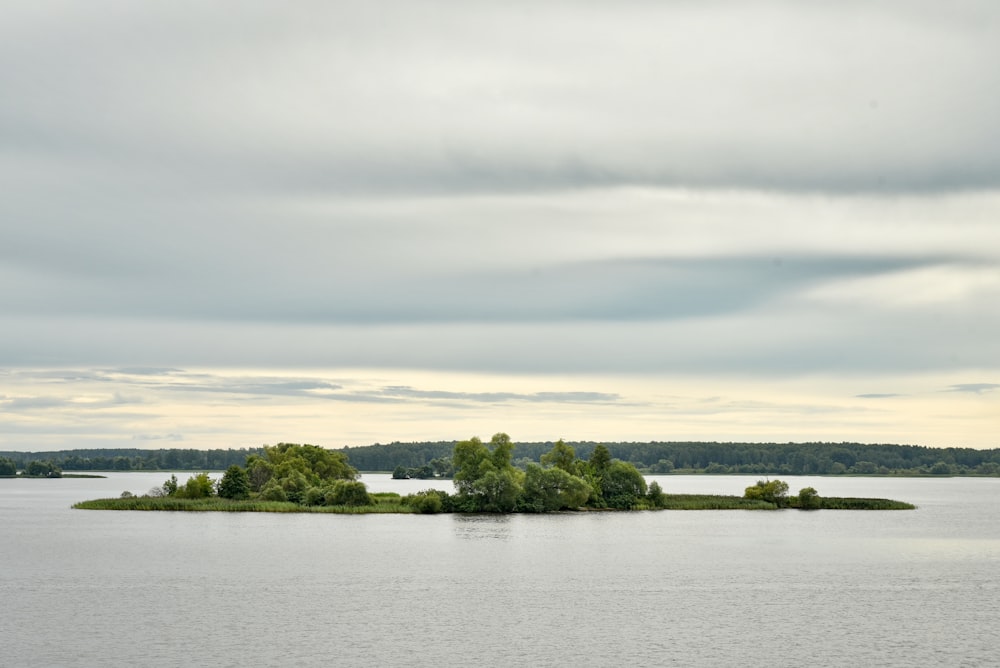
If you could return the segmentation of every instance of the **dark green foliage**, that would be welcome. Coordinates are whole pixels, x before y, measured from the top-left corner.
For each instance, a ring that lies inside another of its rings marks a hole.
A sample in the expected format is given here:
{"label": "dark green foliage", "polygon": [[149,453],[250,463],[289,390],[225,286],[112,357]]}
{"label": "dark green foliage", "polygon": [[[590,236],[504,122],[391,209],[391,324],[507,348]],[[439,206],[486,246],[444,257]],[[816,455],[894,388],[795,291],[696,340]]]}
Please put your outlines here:
{"label": "dark green foliage", "polygon": [[811,487],[804,487],[799,492],[797,502],[797,507],[804,510],[812,510],[819,509],[821,505],[821,499],[815,489]]}
{"label": "dark green foliage", "polygon": [[571,475],[576,476],[580,474],[579,467],[574,448],[566,444],[560,439],[554,445],[551,451],[540,456],[540,462],[543,467],[554,467],[562,470]]}
{"label": "dark green foliage", "polygon": [[323,489],[316,487],[311,487],[305,491],[302,502],[305,506],[317,506],[324,505],[325,501],[325,492]]}
{"label": "dark green foliage", "polygon": [[163,495],[168,496],[172,496],[176,495],[178,488],[178,482],[176,475],[172,474],[170,478],[165,481],[162,487]]}
{"label": "dark green foliage", "polygon": [[373,505],[374,501],[368,493],[365,484],[358,481],[348,480],[338,480],[327,487],[324,496],[324,505],[331,506],[360,506]]}
{"label": "dark green foliage", "polygon": [[62,472],[60,468],[50,460],[32,460],[26,465],[23,471],[24,476],[56,478],[61,477]]}
{"label": "dark green foliage", "polygon": [[0,457],[0,476],[13,476],[17,474],[17,466],[14,460],[6,457]]}
{"label": "dark green foliage", "polygon": [[227,469],[221,478],[218,484],[218,495],[223,498],[232,499],[245,499],[249,497],[250,487],[249,478],[247,472],[243,467],[234,464]]}
{"label": "dark green foliage", "polygon": [[[439,476],[437,468],[428,463],[422,466],[409,468],[401,466],[397,466],[393,471],[392,476],[393,479],[431,479]],[[433,460],[436,462],[440,462],[440,460]]]}
{"label": "dark green foliage", "polygon": [[[844,443],[737,443],[699,442],[639,442],[635,443],[609,443],[604,447],[609,451],[608,460],[615,458],[631,462],[652,473],[692,473],[712,471],[722,474],[780,475],[889,475],[927,475],[937,462],[942,461],[951,467],[951,475],[1000,475],[1000,449],[982,450],[967,448],[933,448],[911,445]],[[352,464],[363,470],[391,471],[398,465],[417,467],[448,454],[455,447],[453,442],[379,445],[343,449],[349,456]],[[540,457],[553,449],[553,442],[541,443],[518,443],[514,455],[515,460],[540,462]],[[580,459],[588,459],[599,444],[591,442],[569,442]]]}
{"label": "dark green foliage", "polygon": [[647,492],[647,487],[644,477],[632,464],[613,459],[605,468],[600,478],[601,493],[608,508],[627,509],[636,507]]}
{"label": "dark green foliage", "polygon": [[265,484],[259,495],[262,500],[275,502],[287,502],[288,498],[282,486],[278,480],[271,479]]}
{"label": "dark green foliage", "polygon": [[49,460],[64,471],[136,471],[181,470],[193,471],[212,470],[221,471],[233,464],[243,464],[249,454],[261,452],[259,448],[219,450],[175,449],[145,450],[134,448],[121,449],[81,449],[31,453],[18,453],[0,452],[0,456],[10,457],[22,470],[32,459]]}
{"label": "dark green foliage", "polygon": [[269,461],[265,458],[254,454],[247,457],[246,468],[251,492],[261,492],[270,480],[273,474],[273,467]]}
{"label": "dark green foliage", "polygon": [[404,503],[412,508],[415,512],[423,514],[436,514],[445,510],[445,501],[448,497],[447,493],[436,490],[425,490],[414,494],[410,495],[404,499]]}
{"label": "dark green foliage", "polygon": [[661,487],[657,481],[654,481],[649,484],[646,495],[646,499],[648,506],[655,509],[664,507],[666,496]]}
{"label": "dark green foliage", "polygon": [[526,469],[520,508],[528,512],[546,512],[567,509],[575,509],[585,505],[590,493],[590,487],[585,480],[569,473],[562,468],[543,468],[536,464],[530,464]]}
{"label": "dark green foliage", "polygon": [[521,494],[521,486],[524,473],[513,466],[511,460],[514,445],[505,433],[497,433],[491,440],[491,448],[487,448],[477,437],[456,444],[453,457],[455,472],[454,479],[458,497],[457,507],[469,512],[509,512],[515,509]]}

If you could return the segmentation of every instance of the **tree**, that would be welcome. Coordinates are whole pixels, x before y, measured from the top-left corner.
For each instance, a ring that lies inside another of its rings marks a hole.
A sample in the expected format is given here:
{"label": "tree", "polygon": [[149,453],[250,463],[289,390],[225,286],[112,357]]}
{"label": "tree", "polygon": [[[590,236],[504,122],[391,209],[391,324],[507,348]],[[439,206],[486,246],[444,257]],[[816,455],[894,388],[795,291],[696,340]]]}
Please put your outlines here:
{"label": "tree", "polygon": [[601,478],[601,493],[608,507],[622,509],[633,508],[647,492],[647,486],[644,477],[632,464],[618,460],[612,460],[605,470]]}
{"label": "tree", "polygon": [[207,472],[203,472],[190,477],[183,487],[179,487],[174,495],[180,498],[196,499],[207,498],[213,496],[215,487],[214,483]]}
{"label": "tree", "polygon": [[585,504],[590,494],[590,487],[586,481],[559,468],[544,468],[532,462],[526,469],[523,487],[522,505],[525,510],[536,512],[546,512],[564,509],[575,509]]}
{"label": "tree", "polygon": [[762,500],[766,502],[771,503],[780,508],[787,506],[787,495],[789,487],[787,483],[777,479],[775,480],[759,480],[756,485],[745,488],[745,498],[749,499]]}
{"label": "tree", "polygon": [[350,480],[338,480],[330,485],[327,489],[324,499],[325,505],[363,506],[370,505],[375,505],[372,497],[368,494],[366,486],[362,482]]}
{"label": "tree", "polygon": [[0,457],[0,476],[14,476],[17,472],[17,467],[14,460],[4,457]]}
{"label": "tree", "polygon": [[61,469],[49,460],[42,461],[38,460],[33,460],[26,465],[24,471],[24,475],[36,477],[43,477],[56,478],[61,477],[62,473]]}
{"label": "tree", "polygon": [[227,469],[221,478],[218,484],[218,496],[229,499],[245,499],[249,496],[250,488],[249,477],[246,470],[239,466],[234,464]]}
{"label": "tree", "polygon": [[555,467],[575,476],[579,474],[579,469],[574,448],[568,445],[561,438],[553,446],[552,450],[540,456],[540,461],[543,467]]}
{"label": "tree", "polygon": [[798,496],[798,508],[806,510],[812,510],[820,508],[821,500],[815,488],[811,487],[805,487],[800,490]]}
{"label": "tree", "polygon": [[654,480],[653,482],[649,484],[646,496],[647,501],[652,508],[662,508],[665,504],[666,496],[658,482]]}
{"label": "tree", "polygon": [[260,493],[273,475],[273,466],[265,459],[257,455],[251,455],[247,457],[246,468],[251,491]]}
{"label": "tree", "polygon": [[164,495],[169,496],[175,496],[178,490],[178,482],[176,475],[172,474],[170,478],[165,481],[162,487]]}
{"label": "tree", "polygon": [[588,462],[588,469],[595,475],[600,477],[611,463],[611,458],[609,450],[606,446],[599,444],[594,449]]}
{"label": "tree", "polygon": [[511,462],[514,446],[507,434],[497,433],[491,440],[492,450],[488,448],[476,437],[456,444],[452,458],[455,469],[454,481],[458,494],[459,507],[470,512],[510,512],[515,508],[521,492],[521,482],[524,474],[513,466]]}

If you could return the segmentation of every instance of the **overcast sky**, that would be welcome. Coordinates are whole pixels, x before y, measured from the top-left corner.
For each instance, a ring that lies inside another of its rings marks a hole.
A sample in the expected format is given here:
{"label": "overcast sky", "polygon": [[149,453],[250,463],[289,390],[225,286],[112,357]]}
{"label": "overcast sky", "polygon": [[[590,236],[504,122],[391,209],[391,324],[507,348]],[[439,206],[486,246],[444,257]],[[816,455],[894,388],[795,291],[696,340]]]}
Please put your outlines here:
{"label": "overcast sky", "polygon": [[855,441],[1000,448],[1000,39],[1000,7],[993,2],[421,2],[34,2],[6,0],[0,35],[0,451],[86,447],[244,447],[289,440],[331,446],[510,434],[516,440]]}

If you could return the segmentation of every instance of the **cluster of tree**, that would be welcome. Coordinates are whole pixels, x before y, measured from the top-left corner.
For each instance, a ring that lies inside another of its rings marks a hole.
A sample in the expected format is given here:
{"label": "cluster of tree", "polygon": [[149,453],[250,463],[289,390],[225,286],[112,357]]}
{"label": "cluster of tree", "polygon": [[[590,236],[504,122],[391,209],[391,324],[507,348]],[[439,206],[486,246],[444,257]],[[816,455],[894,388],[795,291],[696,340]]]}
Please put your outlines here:
{"label": "cluster of tree", "polygon": [[544,512],[585,507],[598,508],[634,509],[658,507],[665,496],[657,483],[648,486],[643,476],[632,464],[612,458],[606,447],[597,446],[587,460],[577,458],[574,449],[562,441],[556,442],[550,451],[542,455],[540,464],[532,462],[523,470],[513,465],[512,456],[515,447],[507,434],[497,433],[486,446],[478,437],[456,443],[453,454],[455,495],[432,490],[410,497],[409,502],[422,512],[456,511],[461,512]]}
{"label": "cluster of tree", "polygon": [[[916,475],[979,475],[1000,476],[1000,449],[978,450],[967,448],[933,448],[910,445],[844,443],[734,443],[706,442],[647,442],[643,443],[609,443],[605,445],[613,457],[628,462],[647,473],[696,473],[770,475],[835,475],[839,474]],[[455,446],[455,442],[395,443],[342,449],[354,466],[366,471],[393,471],[396,467],[419,468],[438,458],[448,457]],[[514,455],[514,465],[524,470],[554,446],[552,442],[538,443],[518,443]],[[599,444],[591,442],[570,443],[581,457],[587,458]]]}
{"label": "cluster of tree", "polygon": [[18,469],[25,469],[32,460],[50,461],[55,466],[65,471],[137,471],[176,470],[182,471],[223,470],[234,464],[243,464],[250,454],[260,454],[263,448],[223,449],[204,450],[190,449],[175,449],[143,450],[133,449],[87,449],[31,453],[25,452],[0,452],[0,457],[12,459]]}
{"label": "cluster of tree", "polygon": [[791,506],[805,510],[814,510],[821,508],[821,498],[814,487],[806,487],[801,489],[796,497],[788,497],[789,486],[786,482],[779,480],[758,480],[756,484],[745,489],[744,499],[761,500],[772,504],[778,508],[785,508]]}
{"label": "cluster of tree", "polygon": [[454,469],[451,457],[441,457],[433,459],[427,464],[415,467],[407,467],[400,465],[395,468],[392,473],[392,479],[420,479],[451,478],[454,474]]}
{"label": "cluster of tree", "polygon": [[324,505],[371,505],[372,501],[364,484],[356,480],[359,472],[348,463],[345,455],[341,451],[328,450],[319,446],[283,443],[276,445],[263,447],[261,454],[250,454],[245,461],[245,466],[230,465],[216,483],[206,472],[193,475],[182,486],[173,474],[160,488],[151,489],[150,496],[166,496],[195,499],[217,496],[228,499],[259,499],[265,501],[287,501],[311,506]]}
{"label": "cluster of tree", "polygon": [[29,460],[25,463],[20,463],[12,458],[4,457],[0,457],[0,476],[15,476],[20,468],[22,475],[32,477],[40,477],[57,478],[62,477],[62,469],[51,460]]}
{"label": "cluster of tree", "polygon": [[18,468],[16,462],[12,459],[4,457],[0,457],[0,476],[13,476],[17,474]]}

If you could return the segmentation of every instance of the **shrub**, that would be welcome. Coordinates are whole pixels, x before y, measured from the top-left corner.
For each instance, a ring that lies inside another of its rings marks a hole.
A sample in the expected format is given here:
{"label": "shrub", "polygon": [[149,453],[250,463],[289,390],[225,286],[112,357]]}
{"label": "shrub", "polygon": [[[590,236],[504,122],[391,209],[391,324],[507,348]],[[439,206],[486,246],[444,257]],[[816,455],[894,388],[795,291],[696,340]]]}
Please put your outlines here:
{"label": "shrub", "polygon": [[443,502],[439,493],[435,490],[425,490],[407,497],[407,502],[415,512],[426,514],[436,514],[442,512],[443,506]]}
{"label": "shrub", "polygon": [[359,481],[347,480],[338,480],[325,489],[324,501],[326,505],[335,505],[358,506],[374,505],[374,502],[368,493],[365,484]]}
{"label": "shrub", "polygon": [[800,490],[798,496],[798,508],[805,510],[810,510],[819,509],[821,504],[821,500],[816,490],[811,487],[807,487]]}

